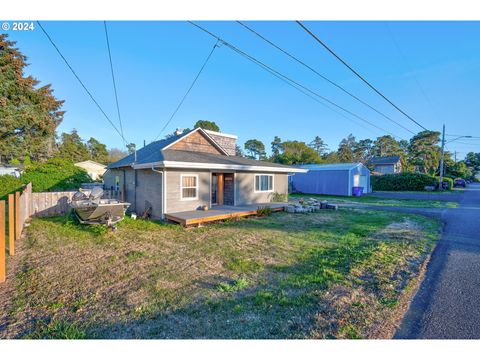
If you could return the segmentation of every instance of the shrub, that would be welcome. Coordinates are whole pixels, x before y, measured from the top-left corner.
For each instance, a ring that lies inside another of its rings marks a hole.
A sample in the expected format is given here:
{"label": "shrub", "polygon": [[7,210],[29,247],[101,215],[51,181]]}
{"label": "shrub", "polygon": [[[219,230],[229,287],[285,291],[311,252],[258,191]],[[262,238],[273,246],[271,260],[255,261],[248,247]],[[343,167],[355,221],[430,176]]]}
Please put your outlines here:
{"label": "shrub", "polygon": [[286,194],[282,194],[277,192],[274,192],[272,195],[272,201],[275,202],[286,202],[287,200],[287,196]]}
{"label": "shrub", "polygon": [[[454,180],[451,178],[447,177],[443,177],[443,183],[446,184],[446,190],[451,190],[453,187]],[[439,186],[440,179],[438,175],[436,178],[435,176],[435,187],[438,188]]]}
{"label": "shrub", "polygon": [[374,191],[424,191],[425,186],[435,186],[434,178],[428,175],[419,173],[401,173],[397,174],[390,174],[374,176],[371,176],[371,186]]}
{"label": "shrub", "polygon": [[6,199],[8,194],[19,190],[23,187],[23,183],[22,180],[16,177],[9,175],[4,175],[0,176],[0,200],[4,200]]}
{"label": "shrub", "polygon": [[28,168],[22,176],[23,183],[27,183],[32,182],[32,188],[34,192],[55,191],[76,190],[84,183],[92,182],[92,180],[88,174],[82,169],[75,166],[71,161],[55,158],[53,158],[44,163],[34,163]]}
{"label": "shrub", "polygon": [[257,210],[257,216],[263,217],[268,216],[272,213],[272,208],[268,206],[264,206],[266,207],[259,207]]}

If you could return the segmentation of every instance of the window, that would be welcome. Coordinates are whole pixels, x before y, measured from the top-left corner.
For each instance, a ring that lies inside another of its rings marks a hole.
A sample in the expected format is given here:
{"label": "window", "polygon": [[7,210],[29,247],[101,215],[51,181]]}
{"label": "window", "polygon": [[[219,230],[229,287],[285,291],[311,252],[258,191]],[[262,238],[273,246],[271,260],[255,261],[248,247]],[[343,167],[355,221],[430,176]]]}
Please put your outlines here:
{"label": "window", "polygon": [[198,175],[181,175],[181,199],[190,200],[194,200],[198,198]]}
{"label": "window", "polygon": [[115,176],[115,190],[118,191],[119,191],[120,187],[120,178],[119,176]]}
{"label": "window", "polygon": [[272,192],[273,190],[273,175],[255,175],[255,192]]}

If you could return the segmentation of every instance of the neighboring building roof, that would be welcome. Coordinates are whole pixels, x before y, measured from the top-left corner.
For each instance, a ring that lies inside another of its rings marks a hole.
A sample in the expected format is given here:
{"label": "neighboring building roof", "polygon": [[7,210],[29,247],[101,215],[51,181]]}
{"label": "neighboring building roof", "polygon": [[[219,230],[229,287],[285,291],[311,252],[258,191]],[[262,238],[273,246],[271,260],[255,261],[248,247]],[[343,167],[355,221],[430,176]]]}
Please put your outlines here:
{"label": "neighboring building roof", "polygon": [[370,159],[369,163],[373,165],[382,165],[395,164],[399,162],[400,160],[400,156],[387,156],[383,157],[374,157]]}
{"label": "neighboring building roof", "polygon": [[285,165],[255,160],[241,157],[181,150],[169,150],[168,147],[187,135],[200,130],[196,129],[185,134],[177,135],[161,140],[152,143],[136,151],[136,159],[135,154],[131,154],[124,158],[108,166],[109,169],[131,166],[136,169],[156,167],[188,168],[207,169],[211,168],[220,169],[246,170],[269,171],[292,172],[307,172],[305,170]]}
{"label": "neighboring building roof", "polygon": [[310,170],[319,170],[323,171],[324,170],[350,170],[355,168],[359,166],[365,166],[361,163],[334,163],[332,164],[312,164],[298,165],[298,167]]}
{"label": "neighboring building roof", "polygon": [[78,162],[73,165],[79,166],[86,165],[86,164],[93,165],[104,168],[108,167],[107,166],[103,164],[96,162],[92,160],[87,160],[79,162]]}
{"label": "neighboring building roof", "polygon": [[0,164],[0,168],[9,169],[19,169],[19,170],[23,169],[24,166],[21,164],[16,165],[6,164]]}

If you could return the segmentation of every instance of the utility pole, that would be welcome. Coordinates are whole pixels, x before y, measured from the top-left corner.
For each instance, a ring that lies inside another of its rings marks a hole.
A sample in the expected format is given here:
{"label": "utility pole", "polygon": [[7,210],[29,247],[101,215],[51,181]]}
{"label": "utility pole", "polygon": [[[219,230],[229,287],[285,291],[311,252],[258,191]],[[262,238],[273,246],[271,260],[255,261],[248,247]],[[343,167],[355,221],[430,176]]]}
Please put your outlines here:
{"label": "utility pole", "polygon": [[457,151],[455,150],[454,155],[454,159],[456,165],[457,162]]}
{"label": "utility pole", "polygon": [[444,161],[444,157],[445,137],[445,124],[443,124],[442,140],[441,151],[440,168],[439,187],[439,191],[442,191],[443,189],[443,181]]}

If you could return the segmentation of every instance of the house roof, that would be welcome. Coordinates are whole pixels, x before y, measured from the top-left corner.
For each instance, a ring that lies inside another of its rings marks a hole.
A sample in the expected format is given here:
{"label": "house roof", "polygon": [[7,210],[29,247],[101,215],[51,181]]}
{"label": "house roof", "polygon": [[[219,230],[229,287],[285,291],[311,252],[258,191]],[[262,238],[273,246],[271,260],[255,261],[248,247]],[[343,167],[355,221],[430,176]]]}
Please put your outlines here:
{"label": "house roof", "polygon": [[335,163],[333,164],[311,164],[299,165],[299,167],[310,170],[319,170],[323,171],[332,170],[350,170],[355,168],[359,166],[365,166],[361,163]]}
{"label": "house roof", "polygon": [[137,169],[156,167],[189,168],[220,169],[246,170],[267,171],[294,172],[307,172],[301,169],[285,165],[255,160],[241,157],[181,150],[170,150],[168,147],[194,131],[198,131],[198,128],[185,134],[177,135],[168,138],[154,142],[136,151],[136,160],[135,154],[131,154],[124,158],[108,166],[109,169],[125,167],[130,166]]}
{"label": "house roof", "polygon": [[95,165],[99,167],[106,168],[107,166],[103,164],[96,162],[92,160],[87,160],[79,162],[78,162],[73,165],[80,166],[86,164],[90,164]]}
{"label": "house roof", "polygon": [[397,164],[400,160],[400,156],[386,156],[382,157],[374,157],[369,160],[370,164],[377,165]]}

